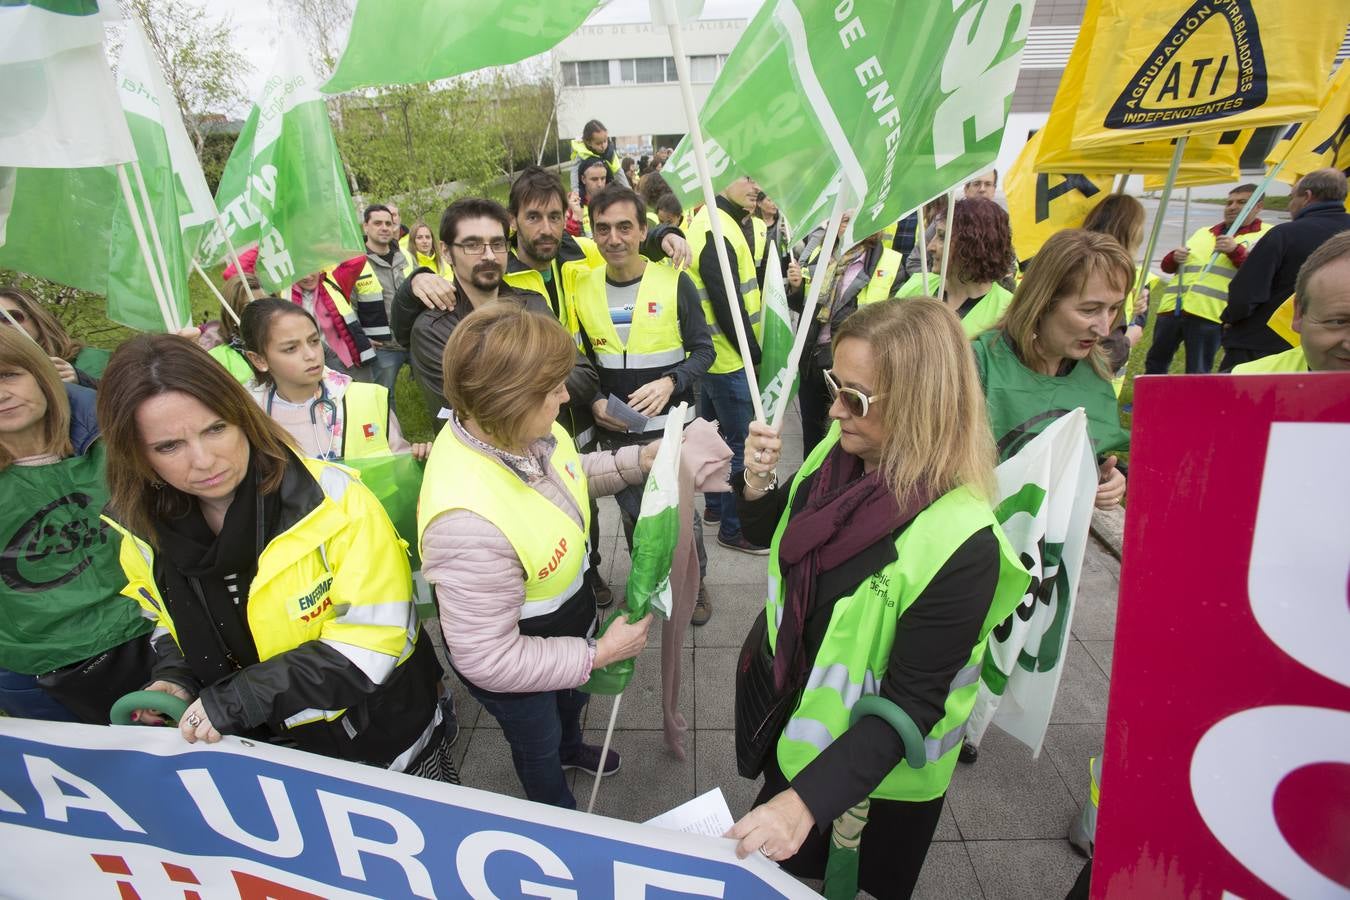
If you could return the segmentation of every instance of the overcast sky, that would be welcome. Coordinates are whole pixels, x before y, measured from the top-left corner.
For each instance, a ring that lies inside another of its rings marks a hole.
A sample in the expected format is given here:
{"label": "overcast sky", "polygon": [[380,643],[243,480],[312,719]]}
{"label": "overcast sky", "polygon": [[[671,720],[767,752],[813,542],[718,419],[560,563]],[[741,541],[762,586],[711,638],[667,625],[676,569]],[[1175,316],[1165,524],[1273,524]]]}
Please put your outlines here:
{"label": "overcast sky", "polygon": [[[284,26],[282,19],[283,6],[273,0],[204,0],[208,13],[219,20],[229,13],[233,27],[234,42],[254,68],[244,79],[247,96],[255,98],[277,53],[277,34]],[[588,20],[587,24],[612,24],[650,21],[649,0],[613,0]],[[751,18],[764,0],[706,0],[701,18],[708,19],[731,18]],[[246,107],[230,112],[241,119],[248,112]],[[336,27],[345,33],[346,22]]]}

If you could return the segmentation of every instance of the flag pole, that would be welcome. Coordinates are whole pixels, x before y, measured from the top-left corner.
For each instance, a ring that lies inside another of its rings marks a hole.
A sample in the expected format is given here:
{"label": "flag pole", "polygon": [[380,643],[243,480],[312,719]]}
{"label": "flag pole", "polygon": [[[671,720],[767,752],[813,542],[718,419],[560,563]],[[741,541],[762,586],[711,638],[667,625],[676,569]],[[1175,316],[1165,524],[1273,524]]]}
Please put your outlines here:
{"label": "flag pole", "polygon": [[954,216],[954,207],[957,200],[954,189],[947,196],[947,207],[945,217],[945,223],[943,245],[943,257],[941,261],[941,277],[939,285],[939,295],[937,299],[945,300],[946,279],[949,269],[949,261],[952,232],[952,224]]}
{"label": "flag pole", "polygon": [[[726,252],[721,222],[712,183],[711,172],[705,153],[703,135],[693,94],[691,78],[680,32],[680,18],[673,0],[662,0],[662,6],[667,25],[667,30],[676,67],[683,104],[689,123],[694,152],[705,205],[708,211],[708,219],[725,291],[729,304],[734,307],[733,299],[738,296],[737,281],[733,276]],[[741,309],[731,308],[731,317],[756,420],[765,421],[758,384]]]}
{"label": "flag pole", "polygon": [[172,282],[163,245],[149,195],[138,160],[132,160],[129,164],[132,169],[141,202],[144,206],[149,233],[159,267],[163,286],[169,298],[174,325],[172,330],[177,331],[183,327],[178,320],[178,310],[175,302],[177,298],[172,296]]}
{"label": "flag pole", "polygon": [[[1182,221],[1182,240],[1184,244],[1189,238],[1189,211],[1191,200],[1191,187],[1187,186],[1184,193],[1184,205]],[[1178,317],[1182,314],[1182,308],[1185,291],[1184,280],[1184,266],[1177,266],[1177,281],[1178,289],[1175,313]],[[1145,265],[1146,272],[1149,266]]]}
{"label": "flag pole", "polygon": [[[202,279],[219,302],[222,308],[234,322],[236,326],[241,325],[240,318],[223,296],[197,261],[194,259],[192,262],[193,269]],[[246,278],[243,283],[247,286]]]}
{"label": "flag pole", "polygon": [[595,777],[590,798],[586,810],[588,814],[592,812],[597,799],[599,787],[603,776],[604,766],[611,743],[617,719],[618,710],[623,693],[621,692],[615,696],[601,750],[600,761]]}
{"label": "flag pole", "polygon": [[1177,142],[1164,186],[1159,199],[1159,206],[1155,216],[1148,240],[1133,295],[1137,298],[1142,292],[1156,247],[1167,205],[1176,180],[1180,164],[1189,135],[1182,135]]}
{"label": "flag pole", "polygon": [[[1282,169],[1288,159],[1288,152],[1267,174],[1247,200],[1242,209],[1225,234],[1229,238],[1234,237],[1256,204],[1260,202],[1270,185]],[[1197,278],[1201,281],[1210,272],[1221,254],[1216,249]]]}
{"label": "flag pole", "polygon": [[[812,280],[798,323],[786,369],[791,374],[798,370],[808,332],[815,313],[824,284],[826,271],[830,263],[840,231],[842,216],[851,198],[851,192],[841,175],[836,184],[837,192],[834,206],[829,219],[817,259],[815,276]],[[771,425],[777,431],[781,431],[790,392],[784,391],[778,398]]]}
{"label": "flag pole", "polygon": [[1128,179],[1128,173],[1121,173],[1117,179],[1112,192],[1118,194],[1123,192]]}
{"label": "flag pole", "polygon": [[237,274],[241,278],[250,301],[260,299],[253,294],[252,289],[247,280],[246,275],[239,257],[230,239],[228,230],[220,213],[216,210],[215,221],[223,236],[228,258],[234,266]]}
{"label": "flag pole", "polygon": [[922,284],[926,293],[928,285],[929,266],[927,252],[926,226],[924,216],[924,204],[921,204],[917,210],[916,239],[919,249],[922,277]]}
{"label": "flag pole", "polygon": [[[38,340],[26,331],[15,319],[11,313],[7,308],[0,307],[0,311],[11,326],[38,345]],[[40,343],[38,346],[41,347]]]}
{"label": "flag pole", "polygon": [[175,323],[176,319],[173,314],[168,301],[149,247],[147,238],[126,172],[126,163],[115,166],[123,198],[129,213],[132,226],[140,248],[142,257],[147,269],[153,291],[167,330],[173,332],[179,330]]}

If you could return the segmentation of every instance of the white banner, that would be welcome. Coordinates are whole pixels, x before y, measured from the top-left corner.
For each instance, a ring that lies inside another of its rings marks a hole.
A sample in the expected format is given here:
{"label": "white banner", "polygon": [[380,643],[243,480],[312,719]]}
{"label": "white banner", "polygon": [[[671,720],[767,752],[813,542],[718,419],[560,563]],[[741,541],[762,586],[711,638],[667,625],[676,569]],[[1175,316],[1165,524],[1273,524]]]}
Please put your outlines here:
{"label": "white banner", "polygon": [[1065,414],[997,468],[998,498],[995,511],[1011,544],[1033,576],[1019,608],[990,635],[976,706],[968,723],[966,740],[977,747],[991,722],[1039,754],[1062,675],[1098,479],[1083,408]]}
{"label": "white banner", "polygon": [[703,837],[561,809],[231,737],[213,746],[185,744],[175,729],[128,726],[95,727],[0,717],[0,893],[7,898],[184,897],[289,900],[328,898],[538,897],[559,900],[668,897],[805,898],[816,894],[759,856],[737,861],[732,840]]}

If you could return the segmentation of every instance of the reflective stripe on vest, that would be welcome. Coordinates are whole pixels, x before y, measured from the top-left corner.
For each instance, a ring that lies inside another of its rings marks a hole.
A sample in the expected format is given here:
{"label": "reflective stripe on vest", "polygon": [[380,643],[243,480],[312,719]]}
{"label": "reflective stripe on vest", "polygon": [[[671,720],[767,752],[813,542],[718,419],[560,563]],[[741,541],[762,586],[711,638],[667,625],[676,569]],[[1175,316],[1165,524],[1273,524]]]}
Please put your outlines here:
{"label": "reflective stripe on vest", "polygon": [[345,459],[353,459],[392,454],[388,438],[390,420],[389,395],[387,389],[380,385],[352,381],[348,386],[343,396],[343,444],[341,456]]}
{"label": "reflective stripe on vest", "polygon": [[568,490],[582,518],[581,524],[500,462],[462,443],[453,423],[440,431],[428,460],[418,505],[418,531],[419,549],[428,525],[440,514],[461,508],[479,515],[501,530],[515,551],[525,573],[525,601],[521,619],[539,617],[560,608],[579,588],[587,565],[587,535],[591,516],[586,479],[574,441],[556,421],[551,432],[557,443],[551,459],[551,467]]}
{"label": "reflective stripe on vest", "polygon": [[[384,305],[384,290],[368,258],[353,288],[354,303],[364,330],[368,337],[378,340],[392,339],[392,332],[387,319],[387,311]],[[367,319],[378,307],[378,312],[367,324]],[[384,324],[375,324],[380,319],[384,319]],[[365,316],[361,315],[362,309],[367,311]]]}
{"label": "reflective stripe on vest", "polygon": [[1288,373],[1306,373],[1310,371],[1303,347],[1299,346],[1286,351],[1234,366],[1231,373],[1242,375]]}
{"label": "reflective stripe on vest", "polygon": [[[1197,230],[1187,241],[1188,258],[1165,290],[1159,308],[1159,314],[1174,313],[1177,307],[1177,299],[1184,289],[1185,293],[1181,298],[1181,311],[1218,323],[1228,300],[1228,287],[1237,270],[1227,255],[1221,253],[1204,279],[1200,277],[1215,250],[1217,238],[1209,228]],[[1264,223],[1259,231],[1234,236],[1235,242],[1249,250],[1272,226]]]}
{"label": "reflective stripe on vest", "polygon": [[[861,695],[879,693],[888,666],[897,623],[955,552],[974,533],[991,526],[1000,546],[1000,577],[977,640],[950,683],[941,718],[924,737],[926,765],[915,771],[901,760],[870,795],[878,798],[917,801],[939,797],[947,788],[955,767],[957,754],[977,693],[988,634],[1016,608],[1030,579],[996,522],[989,504],[969,489],[961,486],[943,495],[915,518],[896,538],[896,560],[861,583],[851,595],[837,600],[806,686],[776,748],[779,765],[789,781],[847,729],[850,711]],[[769,552],[770,597],[766,609],[770,648],[775,647],[785,592],[778,561],[779,547],[790,513],[781,518]],[[804,478],[814,472],[840,439],[837,423],[806,460],[791,486],[787,509],[792,510],[793,499]]]}
{"label": "reflective stripe on vest", "polygon": [[611,370],[668,369],[683,362],[686,356],[678,315],[678,290],[680,273],[671,267],[647,264],[641,277],[627,342],[621,338],[612,318],[607,295],[606,268],[600,267],[581,274],[576,281],[574,309],[580,328],[587,336],[593,349],[598,367]]}
{"label": "reflective stripe on vest", "polygon": [[[703,250],[711,236],[709,209],[705,206],[695,216],[686,234],[694,264],[688,271],[698,291],[705,318],[712,334],[715,358],[709,372],[713,374],[721,374],[742,370],[744,366],[734,334],[725,336],[718,326],[713,307],[700,273],[698,264]],[[754,257],[739,225],[731,215],[718,207],[717,211],[725,238],[730,244],[736,256],[737,271],[734,275],[740,287],[744,308],[757,340],[762,337],[761,300]]]}

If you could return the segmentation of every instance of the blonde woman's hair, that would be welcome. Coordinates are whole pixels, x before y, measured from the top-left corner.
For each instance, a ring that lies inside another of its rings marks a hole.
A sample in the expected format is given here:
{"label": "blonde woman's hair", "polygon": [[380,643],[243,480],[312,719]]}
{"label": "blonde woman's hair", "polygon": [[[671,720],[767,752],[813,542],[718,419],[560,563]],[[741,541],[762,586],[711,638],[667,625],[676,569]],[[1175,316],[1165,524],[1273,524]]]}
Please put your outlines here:
{"label": "blonde woman's hair", "polygon": [[[46,352],[26,334],[11,327],[0,327],[0,370],[17,369],[25,371],[34,377],[46,400],[47,409],[43,422],[43,445],[40,452],[65,458],[74,452],[69,435],[71,411],[68,398],[62,381]],[[0,442],[0,471],[7,469],[14,461],[14,455]]]}
{"label": "blonde woman's hair", "polygon": [[938,496],[964,484],[991,499],[995,491],[994,473],[997,455],[972,350],[957,316],[943,303],[927,297],[865,305],[844,321],[833,337],[836,349],[841,342],[851,339],[865,341],[871,348],[876,381],[871,387],[880,397],[869,415],[882,415],[887,430],[879,467],[884,479],[898,500],[917,490]]}
{"label": "blonde woman's hair", "polygon": [[577,349],[570,335],[555,318],[528,311],[521,302],[501,300],[468,315],[459,323],[446,345],[442,360],[443,391],[449,405],[461,419],[469,419],[505,450],[538,436],[522,434],[525,421],[549,393],[567,378],[575,363]]}
{"label": "blonde woman's hair", "polygon": [[[269,295],[262,290],[260,282],[254,273],[239,273],[224,282],[222,295],[236,315],[242,318],[244,308],[253,300]],[[222,312],[220,318],[222,335],[227,343],[240,336],[239,329],[234,317]]]}
{"label": "blonde woman's hair", "polygon": [[25,313],[32,325],[37,343],[45,350],[48,356],[55,356],[72,363],[85,346],[83,342],[71,337],[57,319],[31,293],[15,287],[0,288],[0,295],[14,303]]}
{"label": "blonde woman's hair", "polygon": [[[1094,275],[1101,274],[1123,299],[1132,288],[1136,268],[1128,252],[1111,236],[1079,229],[1066,229],[1052,235],[1032,259],[999,326],[1006,334],[1022,363],[1030,368],[1040,356],[1036,338],[1046,317],[1066,298],[1079,294]],[[1113,376],[1106,351],[1099,345],[1092,349],[1088,361],[1096,373],[1109,382]],[[1123,302],[1112,324],[1113,329],[1122,323],[1128,305]]]}

